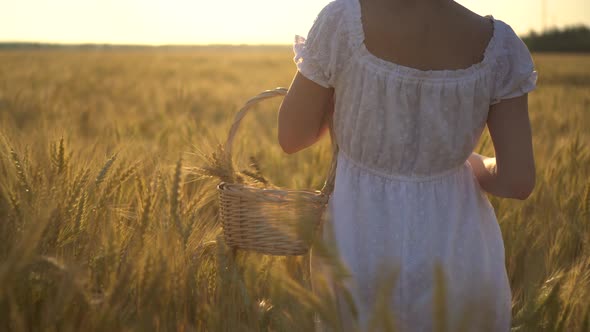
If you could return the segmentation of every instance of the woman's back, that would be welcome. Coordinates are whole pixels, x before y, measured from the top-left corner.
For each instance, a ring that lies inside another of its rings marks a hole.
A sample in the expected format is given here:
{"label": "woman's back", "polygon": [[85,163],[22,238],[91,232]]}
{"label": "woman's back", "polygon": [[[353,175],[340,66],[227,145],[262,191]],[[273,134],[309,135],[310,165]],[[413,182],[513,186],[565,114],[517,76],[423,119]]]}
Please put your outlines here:
{"label": "woman's back", "polygon": [[493,35],[493,24],[489,19],[478,15],[453,1],[432,1],[411,1],[401,4],[397,1],[370,0],[361,2],[361,18],[367,49],[379,58],[409,67],[425,70],[457,69],[466,68],[483,60],[483,54]]}

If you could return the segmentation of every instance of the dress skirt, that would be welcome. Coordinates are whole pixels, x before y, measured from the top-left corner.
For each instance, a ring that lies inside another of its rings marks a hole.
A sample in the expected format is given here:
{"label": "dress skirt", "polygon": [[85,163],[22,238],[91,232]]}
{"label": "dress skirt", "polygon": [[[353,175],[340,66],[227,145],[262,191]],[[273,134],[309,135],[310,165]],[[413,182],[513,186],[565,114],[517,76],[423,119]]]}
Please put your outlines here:
{"label": "dress skirt", "polygon": [[[335,297],[343,330],[367,330],[373,320],[376,324],[385,322],[384,316],[395,325],[396,331],[437,331],[444,324],[447,331],[509,331],[511,320],[511,293],[505,264],[503,239],[493,207],[479,185],[468,162],[438,174],[422,177],[385,174],[357,163],[340,151],[338,158],[334,191],[329,201],[328,214],[322,237],[326,242],[335,245],[340,259],[350,274],[344,285],[352,296],[359,319],[354,319],[340,288],[331,288]],[[315,257],[312,250],[312,279],[323,271],[329,277],[329,270],[319,257]],[[318,320],[317,329],[329,331],[325,323]],[[383,279],[393,281],[389,288],[383,286]]]}

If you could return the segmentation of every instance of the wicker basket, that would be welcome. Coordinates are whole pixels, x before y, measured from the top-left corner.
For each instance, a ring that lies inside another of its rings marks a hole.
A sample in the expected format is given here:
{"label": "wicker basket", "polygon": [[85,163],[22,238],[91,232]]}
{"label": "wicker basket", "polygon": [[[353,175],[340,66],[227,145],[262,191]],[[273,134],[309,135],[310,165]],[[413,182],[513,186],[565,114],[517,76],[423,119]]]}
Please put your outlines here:
{"label": "wicker basket", "polygon": [[[254,187],[238,183],[221,182],[217,186],[220,210],[220,217],[225,241],[228,246],[238,249],[248,250],[266,254],[286,256],[293,255],[303,255],[307,253],[322,224],[323,213],[327,205],[329,197],[333,191],[338,149],[333,130],[333,125],[330,118],[330,134],[332,146],[332,158],[328,175],[323,187],[320,191],[294,190],[278,188],[267,189]],[[288,90],[284,88],[278,88],[265,91],[249,100],[236,115],[225,144],[224,150],[231,164],[232,144],[240,123],[245,115],[252,106],[263,100],[286,95]]]}

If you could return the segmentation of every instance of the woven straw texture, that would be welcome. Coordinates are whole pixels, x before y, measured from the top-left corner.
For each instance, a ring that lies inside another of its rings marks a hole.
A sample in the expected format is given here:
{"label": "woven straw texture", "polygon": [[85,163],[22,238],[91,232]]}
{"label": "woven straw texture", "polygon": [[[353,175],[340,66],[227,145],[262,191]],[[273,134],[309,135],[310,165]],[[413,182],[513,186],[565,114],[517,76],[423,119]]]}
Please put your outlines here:
{"label": "woven straw texture", "polygon": [[[332,119],[330,119],[329,126],[332,148],[332,159],[327,178],[321,190],[295,190],[283,188],[274,188],[270,189],[258,188],[238,183],[220,182],[217,187],[220,211],[219,215],[226,244],[230,247],[258,252],[264,254],[286,256],[307,254],[322,225],[322,217],[333,189],[338,149],[334,136]],[[265,91],[247,101],[240,111],[236,115],[224,147],[227,159],[231,162],[232,144],[241,121],[250,108],[261,101],[272,98],[285,96],[288,90],[284,88],[278,88]]]}

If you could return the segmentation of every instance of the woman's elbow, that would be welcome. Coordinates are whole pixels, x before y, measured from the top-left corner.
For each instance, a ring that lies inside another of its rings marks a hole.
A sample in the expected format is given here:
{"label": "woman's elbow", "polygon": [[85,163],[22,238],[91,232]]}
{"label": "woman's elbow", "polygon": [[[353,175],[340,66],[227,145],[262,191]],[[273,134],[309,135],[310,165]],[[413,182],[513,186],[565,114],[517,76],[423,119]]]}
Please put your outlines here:
{"label": "woman's elbow", "polygon": [[301,150],[301,148],[296,145],[292,139],[290,139],[280,132],[279,133],[278,138],[278,142],[280,146],[284,153],[289,154],[293,154]]}
{"label": "woman's elbow", "polygon": [[288,154],[293,154],[307,148],[312,145],[317,141],[317,137],[314,137],[313,133],[308,130],[302,130],[298,131],[290,130],[286,131],[279,128],[278,135],[278,140],[279,144],[284,152]]}
{"label": "woman's elbow", "polygon": [[510,193],[513,198],[521,200],[525,200],[531,195],[534,190],[536,184],[535,175],[530,176],[521,178],[519,181],[515,181],[510,187]]}
{"label": "woman's elbow", "polygon": [[299,150],[290,146],[285,145],[281,144],[280,143],[283,152],[290,155],[291,154],[293,154],[299,151]]}

